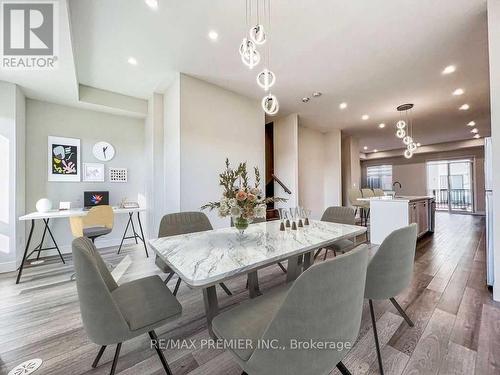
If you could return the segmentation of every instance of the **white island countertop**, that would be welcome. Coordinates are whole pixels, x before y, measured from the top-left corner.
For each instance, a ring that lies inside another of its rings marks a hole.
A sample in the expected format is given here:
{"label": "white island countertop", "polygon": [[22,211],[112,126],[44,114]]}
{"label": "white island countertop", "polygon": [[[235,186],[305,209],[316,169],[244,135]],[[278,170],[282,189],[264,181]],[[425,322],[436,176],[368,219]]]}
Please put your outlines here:
{"label": "white island countertop", "polygon": [[434,197],[432,196],[394,196],[396,197],[388,196],[382,196],[378,197],[364,198],[359,198],[358,201],[372,201],[393,202],[405,202],[405,203],[423,200],[427,200],[434,199]]}

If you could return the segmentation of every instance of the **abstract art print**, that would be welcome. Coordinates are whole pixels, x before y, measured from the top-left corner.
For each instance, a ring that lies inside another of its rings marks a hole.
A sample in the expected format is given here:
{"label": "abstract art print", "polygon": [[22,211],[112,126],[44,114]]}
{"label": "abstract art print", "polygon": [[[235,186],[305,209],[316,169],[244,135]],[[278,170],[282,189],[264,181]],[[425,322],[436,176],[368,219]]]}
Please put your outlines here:
{"label": "abstract art print", "polygon": [[104,164],[98,163],[83,163],[83,181],[92,182],[104,182]]}
{"label": "abstract art print", "polygon": [[80,181],[80,140],[78,139],[61,137],[48,136],[48,181],[71,182]]}

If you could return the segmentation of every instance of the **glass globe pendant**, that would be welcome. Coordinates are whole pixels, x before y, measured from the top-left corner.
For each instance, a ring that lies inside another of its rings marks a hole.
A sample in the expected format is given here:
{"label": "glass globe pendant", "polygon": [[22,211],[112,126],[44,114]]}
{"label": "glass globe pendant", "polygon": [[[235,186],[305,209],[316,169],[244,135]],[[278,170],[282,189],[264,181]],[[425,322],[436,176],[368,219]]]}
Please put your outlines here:
{"label": "glass globe pendant", "polygon": [[403,143],[408,146],[408,145],[412,143],[413,140],[412,137],[408,136],[405,136],[403,139]]}
{"label": "glass globe pendant", "polygon": [[260,72],[257,76],[257,84],[266,91],[267,91],[275,84],[276,78],[273,72],[267,69],[267,68]]}
{"label": "glass globe pendant", "polygon": [[398,129],[396,133],[396,136],[401,139],[405,137],[406,133],[403,129]]}
{"label": "glass globe pendant", "polygon": [[417,149],[417,146],[415,142],[411,142],[408,146],[408,150],[409,150],[413,152]]}
{"label": "glass globe pendant", "polygon": [[269,94],[265,96],[262,100],[261,104],[263,109],[266,114],[271,115],[275,115],[279,110],[279,104],[277,99],[275,95],[274,95],[270,93]]}
{"label": "glass globe pendant", "polygon": [[264,44],[266,41],[266,33],[265,33],[263,25],[259,24],[253,26],[249,31],[250,38],[255,44],[260,45]]}
{"label": "glass globe pendant", "polygon": [[253,49],[255,50],[256,48],[255,43],[250,40],[246,39],[248,38],[243,38],[242,42],[240,45],[239,52],[241,56],[242,56],[248,52],[248,50]]}
{"label": "glass globe pendant", "polygon": [[406,122],[402,120],[401,120],[397,122],[396,127],[399,129],[404,129],[406,126]]}
{"label": "glass globe pendant", "polygon": [[412,158],[413,154],[413,152],[411,150],[407,149],[406,151],[405,149],[404,156],[404,157],[408,159]]}

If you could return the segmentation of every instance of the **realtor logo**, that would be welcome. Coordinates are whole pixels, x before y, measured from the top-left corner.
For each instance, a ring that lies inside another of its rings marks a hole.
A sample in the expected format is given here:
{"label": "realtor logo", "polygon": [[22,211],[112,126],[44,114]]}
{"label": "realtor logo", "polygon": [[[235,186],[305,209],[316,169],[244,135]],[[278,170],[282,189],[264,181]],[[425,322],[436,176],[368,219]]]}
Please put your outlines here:
{"label": "realtor logo", "polygon": [[52,1],[30,2],[11,2],[7,1],[2,3],[2,57],[0,68],[7,69],[18,69],[31,70],[52,69],[56,67],[57,60],[58,30],[58,4]]}

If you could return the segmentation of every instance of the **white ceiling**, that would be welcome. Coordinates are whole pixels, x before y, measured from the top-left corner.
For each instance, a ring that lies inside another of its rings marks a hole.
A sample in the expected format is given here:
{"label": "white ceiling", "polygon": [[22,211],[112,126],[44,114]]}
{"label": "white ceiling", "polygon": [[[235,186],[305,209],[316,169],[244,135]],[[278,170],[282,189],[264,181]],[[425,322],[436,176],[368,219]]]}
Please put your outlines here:
{"label": "white ceiling", "polygon": [[[471,134],[465,124],[474,119],[482,135],[489,135],[489,90],[486,9],[486,0],[383,0],[377,1],[355,0],[271,0],[272,16],[271,46],[272,50],[271,68],[277,75],[276,93],[281,103],[280,115],[297,111],[304,126],[325,130],[339,128],[360,138],[360,145],[381,150],[400,147],[401,142],[394,137],[394,123],[397,119],[396,105],[406,102],[415,103],[414,118],[414,136],[423,144],[470,138]],[[257,99],[263,96],[254,79],[262,65],[251,71],[242,65],[238,52],[239,43],[247,31],[245,24],[245,2],[241,0],[159,0],[159,10],[153,11],[141,0],[70,0],[72,40],[78,81],[83,84],[132,96],[148,98],[152,92],[165,90],[176,71],[181,71]],[[305,104],[300,99],[314,91],[321,91],[324,95]],[[458,71],[448,76],[441,75],[441,69],[450,64],[456,65]],[[218,31],[219,41],[213,42],[207,38],[208,30]],[[457,87],[465,88],[465,94],[456,98],[450,94]],[[469,111],[458,111],[458,106],[466,102],[472,107]],[[126,63],[129,55],[139,60],[136,67]],[[348,108],[342,112],[337,106],[342,101],[348,102]],[[371,115],[369,121],[360,121],[363,113]],[[376,127],[381,121],[388,125],[383,131]]]}

